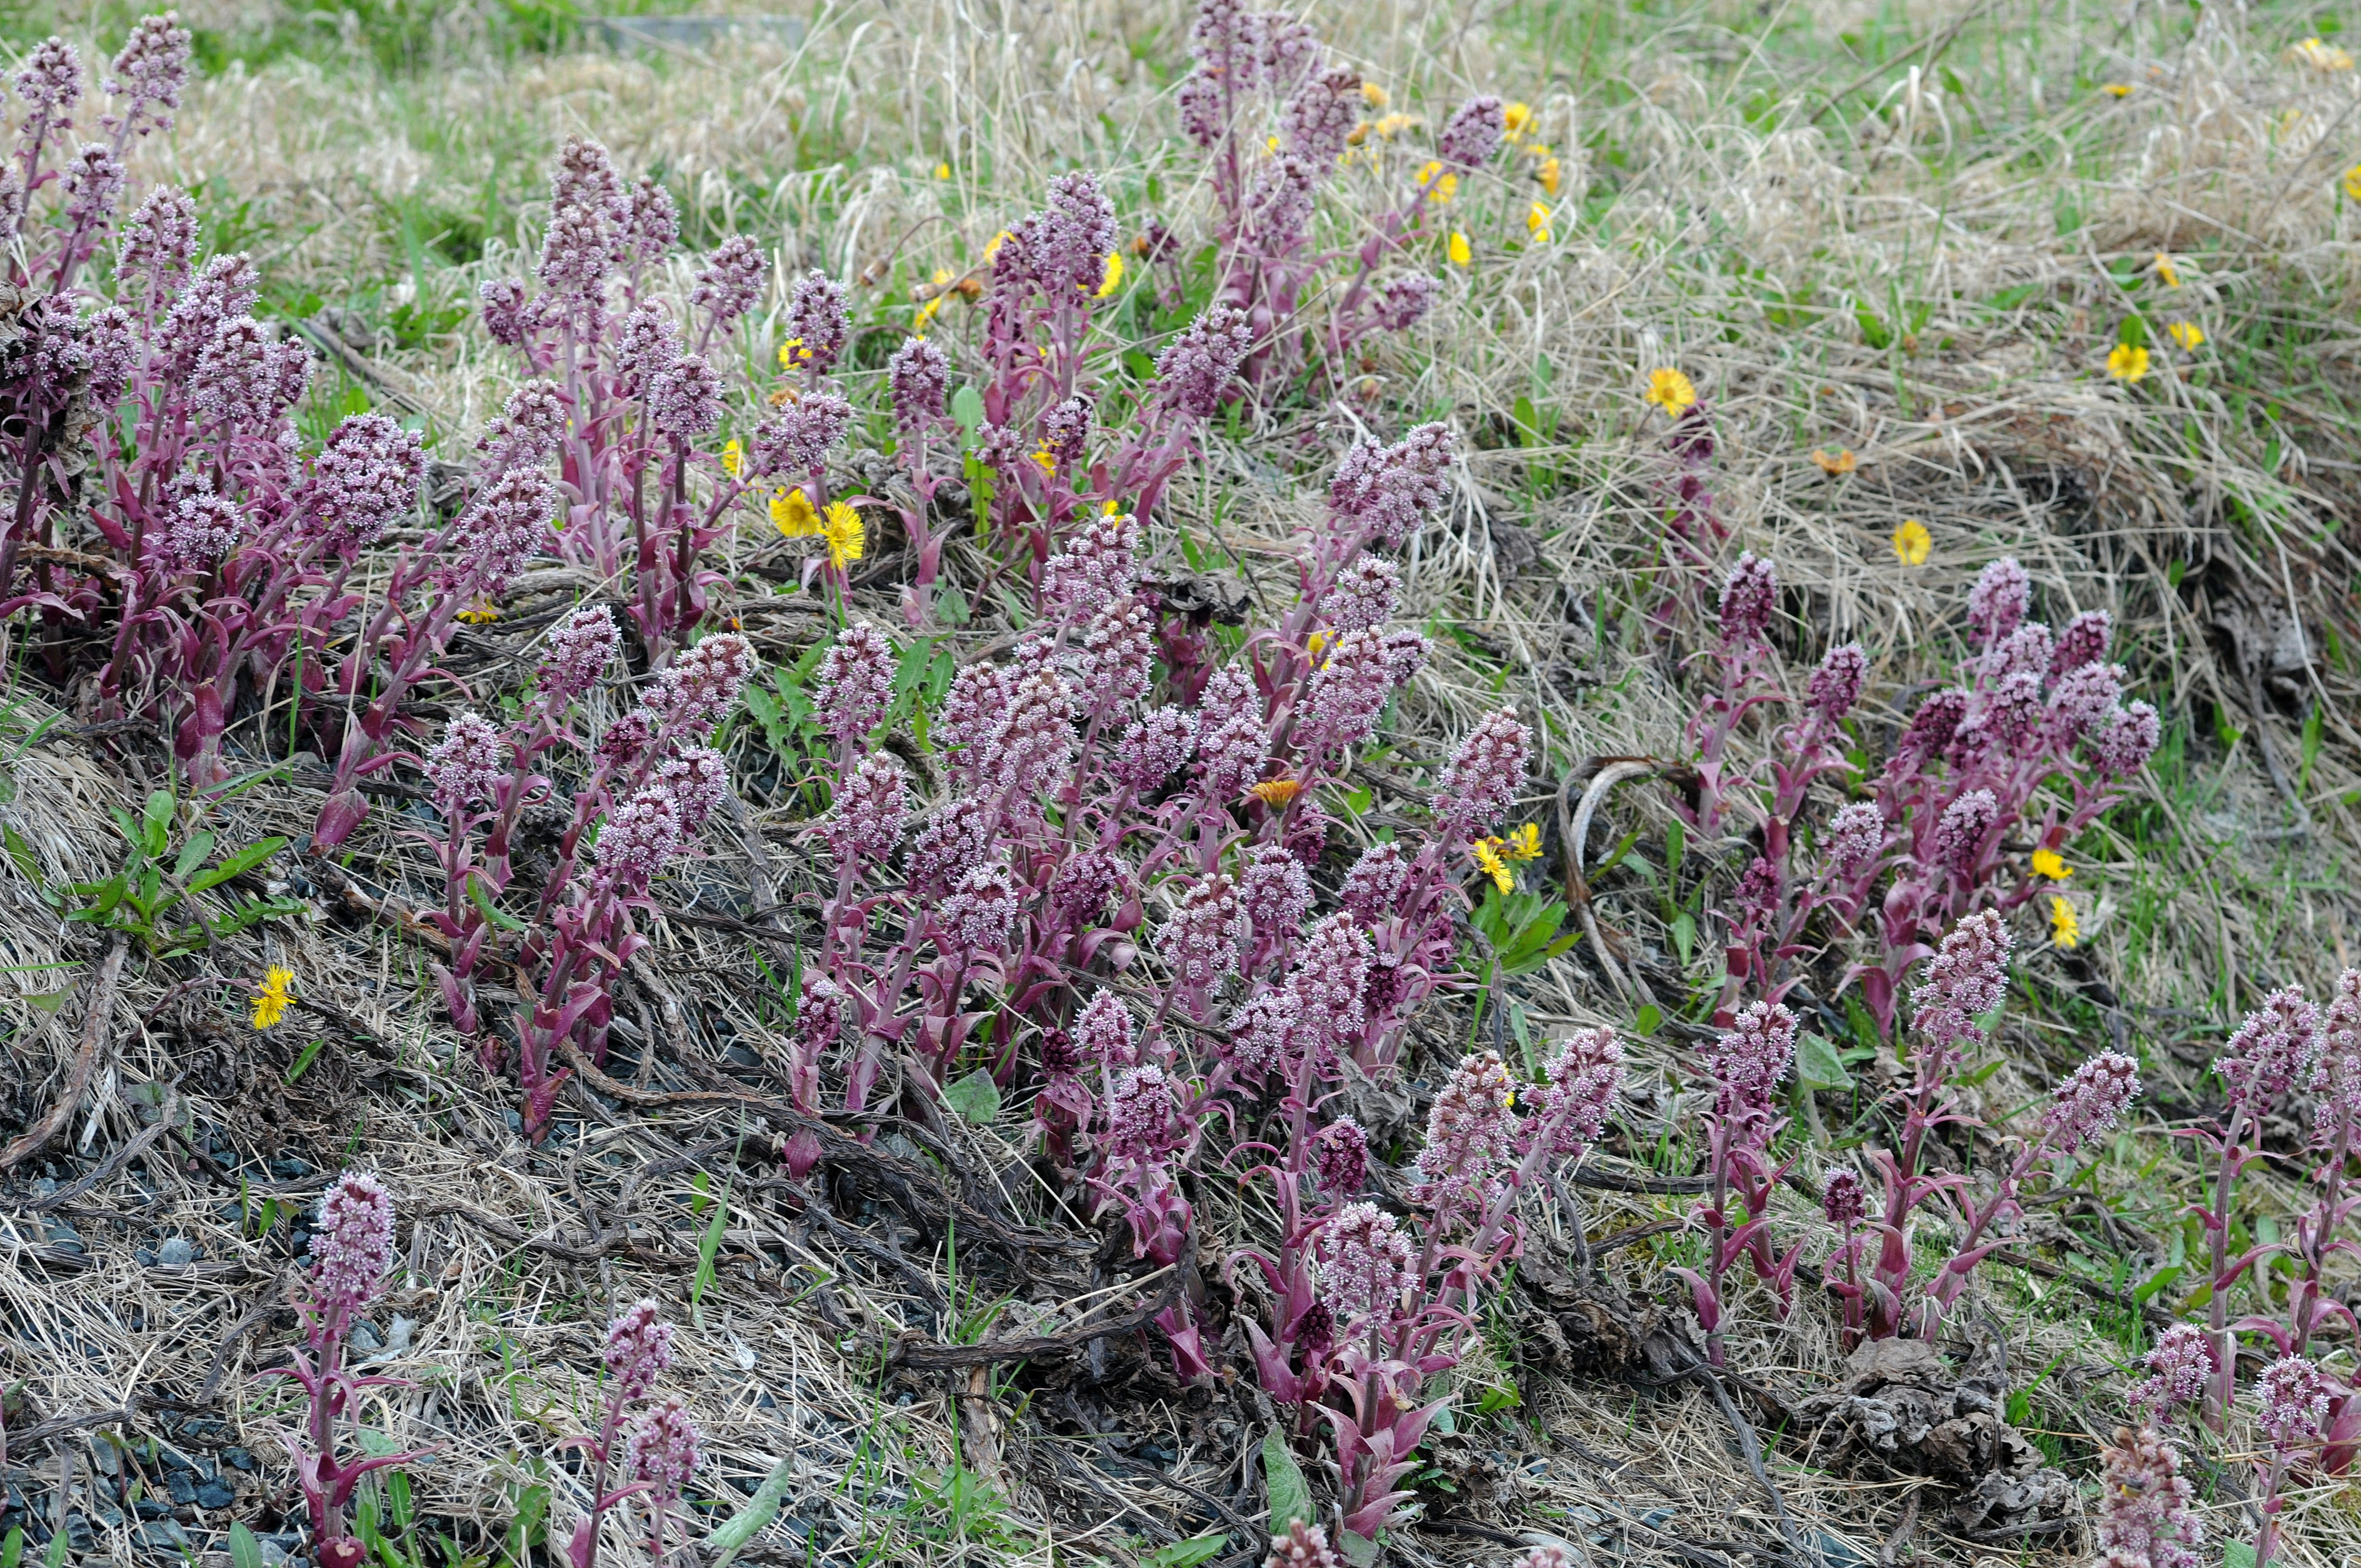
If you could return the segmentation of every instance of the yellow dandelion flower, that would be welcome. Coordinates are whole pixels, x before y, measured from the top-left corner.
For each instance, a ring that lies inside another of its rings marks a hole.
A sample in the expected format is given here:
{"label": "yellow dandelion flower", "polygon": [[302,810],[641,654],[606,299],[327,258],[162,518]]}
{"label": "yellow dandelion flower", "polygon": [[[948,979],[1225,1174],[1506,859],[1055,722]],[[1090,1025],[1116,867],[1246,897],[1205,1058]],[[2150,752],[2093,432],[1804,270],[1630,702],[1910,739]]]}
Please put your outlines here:
{"label": "yellow dandelion flower", "polygon": [[1033,460],[1042,467],[1046,473],[1054,474],[1057,460],[1045,440],[1032,455]]}
{"label": "yellow dandelion flower", "polygon": [[1558,195],[1562,174],[1562,167],[1558,158],[1552,156],[1543,158],[1535,168],[1536,178],[1548,194],[1554,198]]}
{"label": "yellow dandelion flower", "polygon": [[1925,565],[1931,552],[1931,535],[1924,523],[1916,519],[1905,519],[1892,536],[1892,546],[1894,554],[1903,564],[1913,566]]}
{"label": "yellow dandelion flower", "polygon": [[2343,173],[2342,185],[2345,194],[2351,200],[2361,203],[2361,163],[2357,163]]}
{"label": "yellow dandelion flower", "polygon": [[1413,124],[1413,117],[1406,114],[1396,113],[1383,115],[1374,123],[1372,128],[1381,137],[1390,138]]}
{"label": "yellow dandelion flower", "polygon": [[1505,853],[1510,860],[1521,861],[1535,860],[1541,855],[1539,825],[1535,823],[1528,823],[1511,832],[1504,841]]}
{"label": "yellow dandelion flower", "polygon": [[2126,97],[2133,92],[2133,85],[2128,83],[2112,82],[2103,84],[2102,90],[2110,96],[2119,100]]}
{"label": "yellow dandelion flower", "polygon": [[2031,857],[2031,866],[2036,874],[2054,882],[2061,882],[2071,876],[2072,869],[2055,850],[2045,847],[2035,850]]}
{"label": "yellow dandelion flower", "polygon": [[790,540],[813,536],[820,532],[818,514],[802,488],[778,491],[771,498],[768,508],[771,518],[783,538]]}
{"label": "yellow dandelion flower", "polygon": [[1309,660],[1316,663],[1320,660],[1328,641],[1328,633],[1322,630],[1313,630],[1306,637],[1306,652]]}
{"label": "yellow dandelion flower", "polygon": [[2354,60],[2351,54],[2338,47],[2328,44],[2317,37],[2305,38],[2290,51],[2304,63],[2323,71],[2340,71],[2354,69]]}
{"label": "yellow dandelion flower", "polygon": [[2180,280],[2176,265],[2169,255],[2159,252],[2155,255],[2152,264],[2153,270],[2160,280],[2168,287],[2179,288]]}
{"label": "yellow dandelion flower", "polygon": [[1364,145],[1372,127],[1372,122],[1364,120],[1356,124],[1348,133],[1345,139],[1348,148],[1360,147]]}
{"label": "yellow dandelion flower", "polygon": [[2078,945],[2080,935],[2079,922],[2072,905],[2065,897],[2053,895],[2050,902],[2051,936],[2054,945],[2063,948],[2073,948]]}
{"label": "yellow dandelion flower", "polygon": [[1661,408],[1669,415],[1678,417],[1697,401],[1697,394],[1691,380],[1677,368],[1664,367],[1652,371],[1642,402]]}
{"label": "yellow dandelion flower", "polygon": [[1532,123],[1533,114],[1530,106],[1522,103],[1510,103],[1503,107],[1503,126],[1505,134],[1512,138],[1521,136]]}
{"label": "yellow dandelion flower", "polygon": [[1365,103],[1370,107],[1384,108],[1389,101],[1389,94],[1384,87],[1373,82],[1365,81],[1360,88]]}
{"label": "yellow dandelion flower", "polygon": [[1274,134],[1266,137],[1266,152],[1275,154],[1279,150],[1279,137]]}
{"label": "yellow dandelion flower", "polygon": [[1504,895],[1513,894],[1518,888],[1515,874],[1502,856],[1502,841],[1495,837],[1473,841],[1469,847],[1471,854],[1480,870],[1490,878],[1497,889]]}
{"label": "yellow dandelion flower", "polygon": [[2192,352],[2205,342],[2205,333],[2196,323],[2184,321],[2170,323],[2166,330],[2169,336],[2185,352]]}
{"label": "yellow dandelion flower", "polygon": [[466,623],[478,625],[492,623],[499,620],[499,610],[488,599],[457,612],[458,619]]}
{"label": "yellow dandelion flower", "polygon": [[2106,372],[2113,378],[2128,383],[2136,383],[2145,378],[2149,368],[2149,353],[2145,347],[2128,344],[2119,344],[2109,354],[2105,362]]}
{"label": "yellow dandelion flower", "polygon": [[1448,202],[1456,192],[1457,175],[1445,170],[1440,160],[1429,160],[1419,169],[1415,181],[1426,193],[1429,199],[1439,203]]}
{"label": "yellow dandelion flower", "polygon": [[935,178],[939,181],[949,181],[951,177],[951,169],[948,161],[939,161],[934,171]]}
{"label": "yellow dandelion flower", "polygon": [[1256,799],[1275,809],[1286,807],[1301,795],[1303,785],[1300,779],[1282,777],[1259,782],[1246,792],[1247,796]]}
{"label": "yellow dandelion flower", "polygon": [[1836,477],[1852,473],[1858,467],[1857,455],[1848,448],[1830,453],[1816,447],[1810,454],[1812,461],[1828,476]]}
{"label": "yellow dandelion flower", "polygon": [[721,465],[732,478],[742,477],[744,460],[741,443],[733,438],[727,443],[720,455]]}
{"label": "yellow dandelion flower", "polygon": [[811,358],[810,350],[805,346],[800,336],[785,339],[778,350],[778,362],[783,372],[796,369]]}
{"label": "yellow dandelion flower", "polygon": [[1108,298],[1120,287],[1125,274],[1125,264],[1119,250],[1107,254],[1102,280],[1094,296],[1099,299]]}
{"label": "yellow dandelion flower", "polygon": [[841,573],[849,563],[863,558],[866,530],[859,512],[848,503],[838,501],[828,506],[820,532],[828,543],[831,566]]}
{"label": "yellow dandelion flower", "polygon": [[1001,247],[1012,236],[1007,229],[998,232],[986,245],[983,253],[984,258],[988,261],[995,260]]}
{"label": "yellow dandelion flower", "polygon": [[269,967],[252,1002],[252,1026],[258,1030],[272,1027],[283,1018],[292,1000],[291,987],[294,977],[291,969],[274,965]]}
{"label": "yellow dandelion flower", "polygon": [[928,325],[939,312],[946,295],[939,294],[924,301],[914,321],[914,334],[923,336],[925,328]]}
{"label": "yellow dandelion flower", "polygon": [[1526,221],[1530,237],[1534,244],[1548,245],[1554,238],[1551,227],[1551,208],[1544,203],[1533,203],[1530,206]]}
{"label": "yellow dandelion flower", "polygon": [[1455,231],[1450,234],[1448,244],[1448,254],[1450,261],[1456,266],[1466,267],[1472,264],[1472,249],[1466,236],[1462,232]]}

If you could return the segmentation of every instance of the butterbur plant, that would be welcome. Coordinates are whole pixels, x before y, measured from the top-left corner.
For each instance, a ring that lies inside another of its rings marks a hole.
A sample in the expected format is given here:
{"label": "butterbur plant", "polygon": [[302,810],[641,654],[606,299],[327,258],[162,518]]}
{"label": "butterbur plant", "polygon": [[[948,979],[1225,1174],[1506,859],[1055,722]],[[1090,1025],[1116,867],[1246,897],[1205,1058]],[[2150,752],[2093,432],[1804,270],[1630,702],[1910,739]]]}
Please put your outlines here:
{"label": "butterbur plant", "polygon": [[1728,1271],[1741,1256],[1750,1260],[1756,1275],[1774,1290],[1783,1318],[1792,1303],[1794,1272],[1802,1252],[1800,1240],[1781,1255],[1772,1244],[1768,1228],[1771,1194],[1789,1165],[1773,1166],[1770,1150],[1785,1121],[1773,1113],[1774,1091],[1793,1062],[1798,1021],[1784,1005],[1756,1003],[1745,1009],[1708,1055],[1706,1068],[1716,1095],[1707,1115],[1708,1192],[1696,1211],[1708,1245],[1705,1274],[1683,1267],[1673,1270],[1688,1283],[1711,1365],[1722,1365],[1725,1292]]}
{"label": "butterbur plant", "polygon": [[372,1472],[415,1462],[426,1455],[419,1451],[344,1460],[340,1428],[361,1390],[397,1384],[394,1378],[357,1376],[345,1362],[346,1344],[357,1316],[379,1298],[395,1267],[393,1201],[378,1178],[347,1170],[323,1195],[310,1245],[310,1266],[293,1302],[303,1324],[304,1345],[291,1354],[290,1365],[264,1374],[290,1377],[303,1390],[309,1405],[302,1433],[285,1436],[313,1534],[314,1561],[324,1568],[362,1568],[368,1551],[346,1529],[346,1510],[360,1479]]}
{"label": "butterbur plant", "polygon": [[2105,1568],[2200,1568],[2205,1538],[2202,1520],[2194,1507],[2194,1486],[2181,1472],[2183,1460],[2171,1440],[2152,1425],[2117,1428],[2113,1444],[2102,1447],[2101,1492],[2093,1534]]}
{"label": "butterbur plant", "polygon": [[2265,1368],[2256,1381],[2257,1424],[2267,1447],[2256,1464],[2261,1521],[2254,1551],[2255,1568],[2267,1568],[2278,1552],[2280,1537],[2279,1518],[2286,1504],[2280,1494],[2294,1463],[2317,1448],[2327,1428],[2331,1401],[2339,1390],[2313,1362],[2299,1356],[2282,1356]]}
{"label": "butterbur plant", "polygon": [[598,1431],[575,1440],[590,1462],[590,1508],[567,1542],[566,1552],[570,1568],[596,1568],[603,1516],[636,1495],[650,1497],[652,1562],[661,1563],[666,1522],[696,1463],[697,1430],[676,1401],[668,1399],[634,1418],[631,1409],[648,1398],[657,1379],[673,1363],[673,1331],[653,1299],[637,1303],[609,1321],[600,1353],[607,1386]]}

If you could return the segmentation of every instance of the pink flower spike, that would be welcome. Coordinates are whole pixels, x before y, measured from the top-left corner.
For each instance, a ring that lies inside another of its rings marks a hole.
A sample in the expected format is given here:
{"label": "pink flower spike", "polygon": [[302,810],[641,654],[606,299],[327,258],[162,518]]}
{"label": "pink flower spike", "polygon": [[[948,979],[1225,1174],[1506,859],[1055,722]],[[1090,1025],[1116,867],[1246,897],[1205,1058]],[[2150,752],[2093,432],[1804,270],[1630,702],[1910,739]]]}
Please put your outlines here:
{"label": "pink flower spike", "polygon": [[393,1201],[377,1177],[347,1170],[323,1194],[309,1246],[312,1290],[323,1310],[352,1311],[375,1299],[393,1268],[395,1235]]}

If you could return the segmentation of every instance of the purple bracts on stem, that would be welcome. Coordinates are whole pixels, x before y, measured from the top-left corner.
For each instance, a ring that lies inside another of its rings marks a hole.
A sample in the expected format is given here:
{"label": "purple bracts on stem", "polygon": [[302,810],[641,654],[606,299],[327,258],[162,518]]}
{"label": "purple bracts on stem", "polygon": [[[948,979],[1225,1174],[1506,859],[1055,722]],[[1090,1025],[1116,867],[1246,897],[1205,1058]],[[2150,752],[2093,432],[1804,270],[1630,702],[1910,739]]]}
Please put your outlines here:
{"label": "purple bracts on stem", "polygon": [[551,630],[537,679],[538,688],[552,709],[560,711],[588,693],[609,668],[620,646],[620,635],[610,609],[603,605],[578,608]]}
{"label": "purple bracts on stem", "polygon": [[629,1402],[643,1397],[673,1362],[673,1328],[662,1320],[659,1303],[651,1299],[642,1299],[612,1320],[606,1331],[600,1356],[608,1376],[614,1379],[619,1398]]}
{"label": "purple bracts on stem", "polygon": [[906,775],[901,764],[888,753],[873,752],[861,758],[837,785],[830,812],[820,831],[841,870],[855,876],[864,868],[884,863],[898,841],[908,815]]}
{"label": "purple bracts on stem", "polygon": [[1868,656],[1857,641],[1832,648],[1809,680],[1809,703],[1828,723],[1834,724],[1843,719],[1859,701],[1868,673]]}
{"label": "purple bracts on stem", "polygon": [[2193,1487],[2180,1473],[2181,1458],[2169,1439],[2149,1426],[2118,1428],[2114,1445],[2103,1448],[2102,1491],[2093,1535],[2102,1554],[2099,1568],[2200,1568],[2203,1531],[2201,1519],[2192,1509]]}
{"label": "purple bracts on stem", "polygon": [[376,1176],[347,1170],[323,1194],[309,1245],[310,1290],[323,1310],[354,1310],[375,1299],[394,1268],[395,1219],[391,1197]]}
{"label": "purple bracts on stem", "polygon": [[815,269],[796,282],[790,293],[781,326],[796,350],[795,358],[814,377],[825,376],[840,359],[850,334],[845,289]]}
{"label": "purple bracts on stem", "polygon": [[1500,146],[1505,129],[1502,101],[1486,93],[1467,99],[1451,115],[1438,137],[1436,147],[1439,160],[1459,172],[1469,172],[1487,161]]}
{"label": "purple bracts on stem", "polygon": [[814,710],[818,726],[840,746],[849,745],[864,737],[883,720],[890,706],[896,657],[888,637],[866,620],[853,621],[840,633],[822,658],[816,672]]}
{"label": "purple bracts on stem", "polygon": [[1154,367],[1160,397],[1176,411],[1194,419],[1208,419],[1219,410],[1223,398],[1255,340],[1246,313],[1224,302],[1217,302],[1208,305],[1156,358]]}
{"label": "purple bracts on stem", "polygon": [[1125,729],[1116,745],[1112,769],[1118,781],[1142,795],[1157,789],[1195,753],[1198,718],[1188,710],[1167,705],[1151,708]]}
{"label": "purple bracts on stem", "polygon": [[2044,1129],[2052,1148],[2070,1156],[2084,1144],[2103,1135],[2122,1116],[2140,1091],[2136,1061],[2120,1053],[2107,1050],[2085,1061],[2067,1081],[2059,1085],[2044,1117]]}
{"label": "purple bracts on stem", "polygon": [[2014,557],[2002,557],[1986,565],[1969,594],[1968,617],[1981,644],[1988,648],[1998,643],[2015,632],[2029,610],[2031,589],[2029,576]]}
{"label": "purple bracts on stem", "polygon": [[2247,1014],[2213,1064],[2232,1104],[2260,1123],[2280,1105],[2297,1082],[2308,1076],[2320,1047],[2321,1016],[2299,988],[2289,987],[2270,993],[2258,1009]]}
{"label": "purple bracts on stem", "polygon": [[944,417],[950,367],[949,357],[939,345],[923,337],[907,337],[888,361],[887,376],[896,428],[906,435],[921,431]]}
{"label": "purple bracts on stem", "polygon": [[1321,1228],[1320,1239],[1322,1299],[1339,1325],[1374,1318],[1382,1323],[1401,1310],[1402,1297],[1413,1283],[1415,1250],[1395,1218],[1367,1201],[1347,1203]]}
{"label": "purple bracts on stem", "polygon": [[1441,775],[1432,799],[1438,837],[1455,841],[1490,831],[1507,813],[1522,785],[1532,745],[1531,730],[1517,719],[1513,710],[1506,707],[1486,716],[1461,744]]}
{"label": "purple bracts on stem", "polygon": [[1463,1211],[1479,1211],[1489,1201],[1510,1161],[1515,1143],[1515,1125],[1510,1105],[1514,1082],[1497,1052],[1465,1055],[1449,1077],[1430,1111],[1423,1146],[1415,1161],[1417,1178],[1409,1193],[1413,1201],[1433,1206],[1440,1221]]}
{"label": "purple bracts on stem", "polygon": [[506,749],[500,729],[478,713],[464,710],[447,721],[444,739],[426,754],[423,770],[438,810],[448,818],[470,806],[489,801],[507,770]]}
{"label": "purple bracts on stem", "polygon": [[716,247],[695,279],[690,297],[691,307],[708,312],[715,331],[725,331],[759,301],[768,263],[759,244],[746,236],[730,236]]}
{"label": "purple bracts on stem", "polygon": [[1719,626],[1723,641],[1732,645],[1758,641],[1763,639],[1775,607],[1779,584],[1773,562],[1745,552],[1725,579],[1719,604]]}

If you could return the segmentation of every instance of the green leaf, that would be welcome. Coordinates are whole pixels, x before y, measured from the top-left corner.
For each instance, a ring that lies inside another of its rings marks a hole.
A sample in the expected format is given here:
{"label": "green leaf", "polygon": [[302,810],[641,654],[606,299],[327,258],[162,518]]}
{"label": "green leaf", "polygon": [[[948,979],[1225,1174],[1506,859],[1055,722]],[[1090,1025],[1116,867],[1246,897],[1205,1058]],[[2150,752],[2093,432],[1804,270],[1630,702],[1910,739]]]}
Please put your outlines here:
{"label": "green leaf", "polygon": [[284,1077],[284,1082],[290,1086],[295,1083],[314,1061],[324,1045],[324,1039],[315,1037],[306,1045],[288,1069]]}
{"label": "green leaf", "polygon": [[42,883],[38,860],[29,845],[14,827],[0,827],[0,841],[4,841],[7,854],[21,874],[39,888]]}
{"label": "green leaf", "polygon": [[[498,928],[512,932],[521,932],[527,928],[525,923],[499,910],[491,902],[480,877],[471,870],[468,874],[466,885],[470,902],[488,923]],[[749,696],[754,688],[749,687]]]}
{"label": "green leaf", "polygon": [[53,1014],[60,1010],[71,993],[67,989],[52,992],[26,994],[20,999],[24,1003],[39,1011]]}
{"label": "green leaf", "polygon": [[1795,1066],[1796,1084],[1807,1092],[1848,1091],[1855,1087],[1855,1081],[1844,1064],[1834,1043],[1817,1032],[1806,1032],[1798,1037]]}
{"label": "green leaf", "polygon": [[2236,1541],[2224,1541],[2224,1568],[2254,1568],[2257,1559],[2257,1552],[2251,1543]]}
{"label": "green leaf", "polygon": [[726,1187],[715,1204],[712,1216],[700,1239],[698,1250],[698,1265],[692,1285],[691,1300],[693,1314],[701,1307],[701,1296],[714,1277],[715,1262],[727,1223],[729,1194]]}
{"label": "green leaf", "polygon": [[176,861],[173,874],[176,879],[186,880],[203,861],[210,854],[216,839],[210,831],[201,831],[192,835],[183,847]]}
{"label": "green leaf", "polygon": [[942,1092],[945,1102],[964,1119],[980,1125],[988,1124],[995,1120],[1001,1108],[1001,1095],[988,1069],[980,1068],[945,1087]]}
{"label": "green leaf", "polygon": [[2169,1264],[2159,1268],[2133,1288],[2131,1295],[2136,1303],[2143,1306],[2173,1283],[2184,1271],[2184,1264]]}
{"label": "green leaf", "polygon": [[766,1476],[748,1501],[728,1520],[708,1535],[706,1541],[709,1568],[722,1568],[774,1519],[793,1481],[796,1462],[792,1459],[782,1460]]}
{"label": "green leaf", "polygon": [[1373,1568],[1378,1559],[1378,1547],[1375,1541],[1362,1537],[1349,1530],[1341,1530],[1337,1544],[1340,1552],[1356,1568]]}
{"label": "green leaf", "polygon": [[174,805],[173,797],[169,791],[159,789],[151,793],[146,802],[140,825],[139,841],[148,858],[161,860],[169,848]]}
{"label": "green leaf", "polygon": [[1214,1533],[1170,1543],[1138,1559],[1143,1568],[1192,1568],[1220,1554],[1228,1539],[1224,1533]]}
{"label": "green leaf", "polygon": [[191,890],[196,892],[205,891],[243,874],[259,865],[286,846],[288,841],[284,837],[273,836],[257,841],[237,851],[227,859],[189,881]]}
{"label": "green leaf", "polygon": [[1856,319],[1863,342],[1872,349],[1883,350],[1889,346],[1894,339],[1893,332],[1877,315],[1865,307],[1856,307]]}
{"label": "green leaf", "polygon": [[1522,447],[1530,449],[1542,444],[1543,436],[1539,415],[1530,396],[1520,394],[1513,403],[1510,416],[1519,432]]}
{"label": "green leaf", "polygon": [[59,1530],[51,1536],[44,1559],[45,1568],[60,1568],[64,1563],[69,1542],[67,1530]]}
{"label": "green leaf", "polygon": [[1644,1004],[1635,1014],[1633,1025],[1635,1032],[1644,1037],[1653,1036],[1662,1025],[1664,1016],[1661,1008],[1653,1003]]}
{"label": "green leaf", "polygon": [[965,595],[955,582],[939,578],[935,588],[935,604],[938,616],[946,624],[956,626],[965,625],[970,619],[971,609]]}
{"label": "green leaf", "polygon": [[[0,1568],[17,1568],[21,1561],[25,1543],[24,1530],[19,1527],[11,1527],[4,1541],[0,1541]],[[248,1568],[247,1564],[239,1562],[236,1568]]]}
{"label": "green leaf", "polygon": [[949,407],[952,417],[972,438],[985,420],[985,410],[982,395],[975,386],[969,384],[961,387],[951,397]]}
{"label": "green leaf", "polygon": [[1268,1431],[1260,1451],[1269,1504],[1268,1528],[1274,1536],[1284,1534],[1292,1521],[1300,1519],[1308,1524],[1317,1523],[1317,1514],[1312,1504],[1304,1475],[1278,1428]]}

